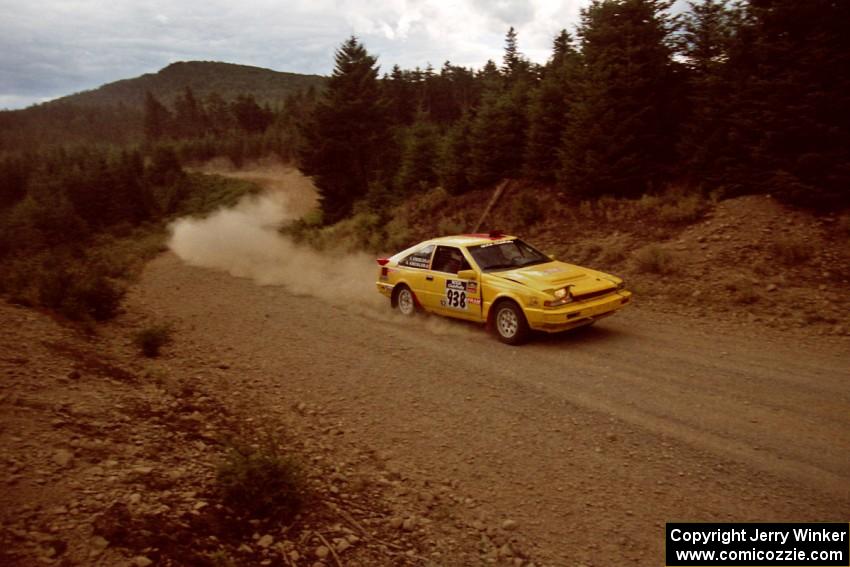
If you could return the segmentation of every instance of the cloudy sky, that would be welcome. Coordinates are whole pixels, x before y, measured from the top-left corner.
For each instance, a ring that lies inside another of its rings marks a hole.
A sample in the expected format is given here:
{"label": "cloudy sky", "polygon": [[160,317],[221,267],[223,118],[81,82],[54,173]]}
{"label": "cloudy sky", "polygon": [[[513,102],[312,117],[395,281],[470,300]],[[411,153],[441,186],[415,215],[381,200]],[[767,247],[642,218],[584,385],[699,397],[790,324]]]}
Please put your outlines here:
{"label": "cloudy sky", "polygon": [[0,108],[18,108],[117,80],[155,71],[177,60],[213,60],[260,66],[282,71],[327,74],[331,71],[333,51],[350,34],[359,36],[371,53],[377,54],[383,70],[389,70],[396,63],[408,69],[431,62],[436,68],[446,61],[478,68],[489,58],[500,60],[505,31],[512,25],[518,30],[521,50],[533,61],[543,62],[548,58],[552,38],[562,27],[572,30],[587,0],[211,0],[199,1],[149,0],[0,0]]}

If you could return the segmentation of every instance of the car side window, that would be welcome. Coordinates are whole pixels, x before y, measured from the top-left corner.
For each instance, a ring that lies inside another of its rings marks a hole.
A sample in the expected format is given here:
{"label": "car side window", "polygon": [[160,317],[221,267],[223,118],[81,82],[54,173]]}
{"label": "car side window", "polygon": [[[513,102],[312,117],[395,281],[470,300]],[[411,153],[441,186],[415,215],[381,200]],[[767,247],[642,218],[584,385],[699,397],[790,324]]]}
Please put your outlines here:
{"label": "car side window", "polygon": [[407,256],[399,262],[400,265],[414,268],[429,269],[431,257],[435,247],[433,244],[425,247]]}
{"label": "car side window", "polygon": [[471,267],[458,247],[438,246],[434,256],[432,266],[432,270],[447,273],[456,274],[461,270],[467,270]]}

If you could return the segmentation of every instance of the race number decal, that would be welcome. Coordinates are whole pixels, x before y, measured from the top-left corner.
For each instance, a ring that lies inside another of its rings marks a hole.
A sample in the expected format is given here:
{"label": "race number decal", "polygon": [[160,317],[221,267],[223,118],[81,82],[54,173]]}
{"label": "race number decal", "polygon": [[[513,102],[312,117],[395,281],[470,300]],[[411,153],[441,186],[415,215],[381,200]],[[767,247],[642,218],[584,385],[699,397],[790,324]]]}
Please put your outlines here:
{"label": "race number decal", "polygon": [[467,282],[459,280],[446,280],[446,298],[440,303],[449,308],[461,310],[466,310],[468,305],[467,296]]}

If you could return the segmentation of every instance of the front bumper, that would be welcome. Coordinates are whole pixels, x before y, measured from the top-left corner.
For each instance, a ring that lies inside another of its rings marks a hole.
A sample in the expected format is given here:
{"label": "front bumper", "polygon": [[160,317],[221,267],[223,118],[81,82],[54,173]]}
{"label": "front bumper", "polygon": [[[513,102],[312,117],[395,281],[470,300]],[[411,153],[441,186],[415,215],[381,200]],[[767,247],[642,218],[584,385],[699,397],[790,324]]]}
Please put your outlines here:
{"label": "front bumper", "polygon": [[610,315],[627,305],[631,300],[632,292],[623,290],[610,295],[584,302],[570,303],[559,309],[524,309],[530,328],[551,333],[564,331],[590,324],[597,320]]}

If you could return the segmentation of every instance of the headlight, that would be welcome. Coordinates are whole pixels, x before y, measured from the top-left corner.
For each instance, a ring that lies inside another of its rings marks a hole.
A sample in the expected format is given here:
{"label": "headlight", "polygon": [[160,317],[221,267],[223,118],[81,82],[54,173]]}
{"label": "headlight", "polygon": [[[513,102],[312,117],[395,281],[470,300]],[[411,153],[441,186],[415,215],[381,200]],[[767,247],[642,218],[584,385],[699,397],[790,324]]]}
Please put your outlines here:
{"label": "headlight", "polygon": [[553,294],[556,299],[544,301],[544,307],[554,308],[555,307],[559,307],[573,301],[572,295],[570,292],[569,287],[554,290]]}

